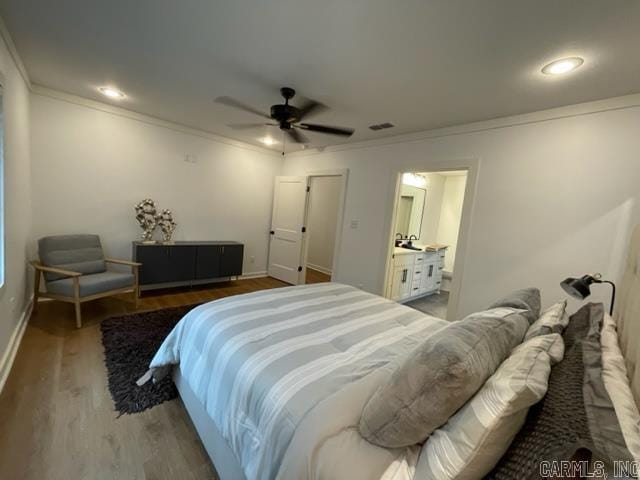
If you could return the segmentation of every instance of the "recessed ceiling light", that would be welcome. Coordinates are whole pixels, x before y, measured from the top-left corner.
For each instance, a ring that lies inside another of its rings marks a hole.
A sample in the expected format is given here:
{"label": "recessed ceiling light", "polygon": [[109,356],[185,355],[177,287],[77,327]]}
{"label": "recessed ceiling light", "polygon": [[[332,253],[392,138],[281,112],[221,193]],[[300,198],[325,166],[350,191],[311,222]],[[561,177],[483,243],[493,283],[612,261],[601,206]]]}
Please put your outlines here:
{"label": "recessed ceiling light", "polygon": [[267,137],[262,138],[259,140],[263,143],[268,146],[275,144],[277,142],[272,138],[267,136]]}
{"label": "recessed ceiling light", "polygon": [[124,93],[112,87],[100,87],[99,90],[102,94],[110,98],[115,99],[121,99],[125,97]]}
{"label": "recessed ceiling light", "polygon": [[581,66],[584,62],[583,58],[577,57],[570,57],[557,60],[548,64],[542,68],[542,73],[550,75],[559,75],[567,73],[572,71]]}

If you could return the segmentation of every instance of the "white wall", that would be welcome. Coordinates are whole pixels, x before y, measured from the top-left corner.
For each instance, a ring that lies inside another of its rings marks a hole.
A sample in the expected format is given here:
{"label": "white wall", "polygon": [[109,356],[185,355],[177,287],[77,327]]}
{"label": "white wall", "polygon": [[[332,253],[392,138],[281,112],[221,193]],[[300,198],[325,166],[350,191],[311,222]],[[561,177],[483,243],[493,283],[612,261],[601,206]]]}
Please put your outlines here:
{"label": "white wall", "polygon": [[311,189],[308,219],[308,248],[307,263],[311,268],[315,267],[326,273],[331,274],[333,263],[336,226],[342,183],[341,176],[313,176],[311,180]]}
{"label": "white wall", "polygon": [[27,306],[30,295],[30,275],[27,264],[31,251],[31,193],[29,97],[28,85],[22,77],[4,41],[0,40],[0,80],[3,86],[4,140],[4,202],[5,224],[5,284],[0,289],[0,390],[17,347],[22,325],[20,321]]}
{"label": "white wall", "polygon": [[[467,254],[462,273],[458,316],[483,307],[514,288],[535,285],[542,289],[545,304],[564,297],[557,283],[566,276],[598,271],[609,277],[618,279],[631,227],[640,221],[638,202],[640,198],[640,96],[631,96],[545,112],[426,133],[403,139],[394,137],[387,142],[335,148],[319,153],[310,151],[288,156],[285,162],[285,174],[299,174],[312,169],[349,168],[350,172],[340,256],[342,262],[338,280],[379,293],[383,291],[385,260],[388,246],[393,192],[399,171],[420,171],[446,164],[455,169],[465,159],[478,159],[479,165],[474,203],[471,213]],[[593,298],[608,298],[602,288]],[[352,220],[358,220],[357,228],[350,228]]]}
{"label": "white wall", "polygon": [[[31,100],[34,237],[68,233],[96,233],[101,236],[106,254],[113,257],[131,258],[131,241],[139,238],[140,230],[134,218],[133,204],[147,197],[154,199],[159,208],[171,208],[178,226],[174,234],[174,240],[236,240],[245,243],[244,273],[266,272],[274,176],[280,173],[282,161],[279,155],[226,144],[207,138],[122,115],[34,92]],[[198,163],[184,162],[185,155],[194,155]]]}
{"label": "white wall", "polygon": [[441,207],[440,219],[437,234],[437,243],[448,245],[449,247],[446,252],[444,268],[446,272],[453,272],[459,232],[463,206],[466,182],[466,175],[446,176],[445,179]]}

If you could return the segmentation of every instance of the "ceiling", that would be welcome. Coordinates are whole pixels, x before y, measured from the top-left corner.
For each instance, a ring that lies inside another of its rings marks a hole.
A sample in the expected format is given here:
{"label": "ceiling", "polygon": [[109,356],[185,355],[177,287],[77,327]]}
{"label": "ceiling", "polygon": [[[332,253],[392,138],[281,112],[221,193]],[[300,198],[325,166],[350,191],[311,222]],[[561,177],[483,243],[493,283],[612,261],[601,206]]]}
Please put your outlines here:
{"label": "ceiling", "polygon": [[[353,142],[510,115],[603,98],[640,92],[640,2],[633,0],[445,0],[280,0],[186,1],[164,0],[69,0],[62,2],[43,0],[0,0],[0,12],[34,83],[255,144],[268,133],[280,141],[282,132],[270,127],[239,131],[228,128],[228,124],[259,121],[257,117],[212,102],[217,96],[232,96],[266,112],[273,103],[280,103],[278,87],[287,86],[332,108],[314,117],[312,122],[353,127],[357,131],[350,139],[308,133],[314,147]],[[582,68],[559,78],[540,74],[540,67],[557,58],[576,55],[586,59]],[[107,100],[96,88],[112,84],[128,95],[121,101]],[[387,122],[397,125],[389,130],[371,131],[367,126]]]}

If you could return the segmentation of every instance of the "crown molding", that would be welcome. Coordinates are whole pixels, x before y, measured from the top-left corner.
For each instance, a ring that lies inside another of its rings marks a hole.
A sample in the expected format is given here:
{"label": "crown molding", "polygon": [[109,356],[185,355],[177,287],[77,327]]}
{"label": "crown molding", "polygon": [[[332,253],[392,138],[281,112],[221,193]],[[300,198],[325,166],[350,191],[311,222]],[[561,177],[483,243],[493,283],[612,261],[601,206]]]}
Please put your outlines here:
{"label": "crown molding", "polygon": [[31,87],[32,94],[38,95],[77,105],[116,116],[124,117],[144,123],[165,128],[181,133],[196,136],[220,143],[243,149],[270,155],[279,158],[281,154],[273,150],[257,146],[239,141],[210,132],[164,119],[107,104],[75,95],[55,90],[35,83]]}
{"label": "crown molding", "polygon": [[610,111],[621,110],[640,107],[640,93],[627,95],[566,106],[529,113],[441,128],[406,134],[385,137],[378,139],[305,150],[288,153],[286,157],[302,157],[331,152],[337,152],[356,149],[360,149],[404,143],[420,142],[426,140],[454,136],[533,124],[562,119],[595,114]]}
{"label": "crown molding", "polygon": [[22,77],[28,88],[31,88],[32,84],[27,71],[17,50],[14,43],[11,35],[2,17],[0,17],[0,36],[4,42],[17,69]]}

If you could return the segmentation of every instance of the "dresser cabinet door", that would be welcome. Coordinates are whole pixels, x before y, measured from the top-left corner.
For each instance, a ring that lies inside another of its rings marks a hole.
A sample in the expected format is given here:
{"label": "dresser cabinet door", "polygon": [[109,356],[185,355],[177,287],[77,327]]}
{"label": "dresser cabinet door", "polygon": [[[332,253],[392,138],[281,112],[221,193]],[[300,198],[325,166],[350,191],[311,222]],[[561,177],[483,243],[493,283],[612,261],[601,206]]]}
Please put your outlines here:
{"label": "dresser cabinet door", "polygon": [[202,245],[197,247],[196,274],[195,278],[199,280],[216,278],[222,276],[220,272],[221,270],[220,266],[221,262],[222,247],[217,245]]}
{"label": "dresser cabinet door", "polygon": [[244,245],[224,245],[222,249],[220,267],[220,276],[224,277],[237,276],[242,275],[243,255]]}
{"label": "dresser cabinet door", "polygon": [[145,285],[187,281],[193,278],[195,263],[195,247],[189,246],[137,246],[136,255],[136,261],[142,263],[140,274],[140,284]]}
{"label": "dresser cabinet door", "polygon": [[169,275],[168,266],[168,256],[167,247],[161,246],[137,246],[136,249],[135,261],[142,263],[140,270],[140,284],[143,285],[168,282]]}
{"label": "dresser cabinet door", "polygon": [[196,246],[191,246],[182,245],[178,246],[168,246],[168,268],[169,282],[180,282],[189,281],[194,279],[196,258]]}

